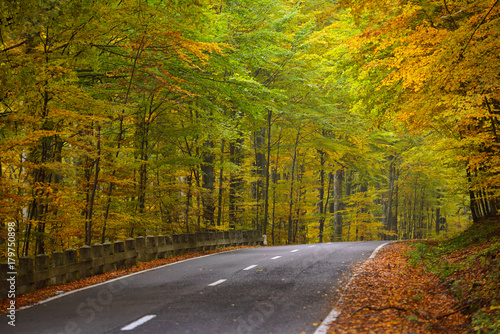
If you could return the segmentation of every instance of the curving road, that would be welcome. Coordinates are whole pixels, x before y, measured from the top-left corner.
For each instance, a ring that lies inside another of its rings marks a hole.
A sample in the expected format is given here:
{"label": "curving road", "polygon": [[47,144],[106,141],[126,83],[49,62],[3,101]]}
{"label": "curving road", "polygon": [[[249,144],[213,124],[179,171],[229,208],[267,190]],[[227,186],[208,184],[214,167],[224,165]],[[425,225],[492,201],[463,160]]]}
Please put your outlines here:
{"label": "curving road", "polygon": [[0,324],[0,333],[38,333],[42,334],[119,333],[203,333],[313,333],[330,311],[332,299],[350,264],[366,259],[384,241],[297,245],[243,249],[192,259],[134,274],[70,293],[17,312],[15,327],[8,326],[6,318]]}

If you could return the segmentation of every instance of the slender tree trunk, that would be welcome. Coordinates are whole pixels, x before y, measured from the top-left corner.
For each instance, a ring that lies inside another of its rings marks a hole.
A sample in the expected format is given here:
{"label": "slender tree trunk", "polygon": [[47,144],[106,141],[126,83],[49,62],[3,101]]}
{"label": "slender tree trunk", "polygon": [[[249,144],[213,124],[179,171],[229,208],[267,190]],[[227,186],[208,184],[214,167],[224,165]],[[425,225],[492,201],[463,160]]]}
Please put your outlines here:
{"label": "slender tree trunk", "polygon": [[412,219],[412,228],[411,239],[414,239],[415,237],[416,228],[417,224],[417,216],[416,209],[417,201],[418,179],[418,177],[415,181],[413,199]]}
{"label": "slender tree trunk", "polygon": [[[254,143],[255,165],[254,173],[256,177],[256,181],[253,183],[254,195],[256,202],[255,228],[260,230],[260,200],[264,195],[263,176],[265,179],[265,172],[267,168],[266,156],[263,152],[266,140],[265,136],[266,128],[262,128],[254,133]],[[263,225],[262,227],[262,233],[263,231]]]}
{"label": "slender tree trunk", "polygon": [[88,221],[86,233],[85,238],[85,244],[90,246],[92,243],[92,238],[93,216],[93,211],[95,196],[97,189],[100,169],[101,147],[101,130],[100,126],[97,126],[97,156],[94,163],[94,178],[91,190],[89,201],[87,220]]}
{"label": "slender tree trunk", "polygon": [[[360,187],[360,193],[364,194],[363,195],[363,197],[367,197],[368,189],[368,187],[366,183],[363,183]],[[361,240],[359,241],[363,241],[364,239],[364,233],[361,235],[360,236],[359,229],[359,222],[356,226],[356,241]],[[360,210],[361,216],[360,222],[363,222],[364,217],[365,217],[368,212],[367,208],[364,206],[362,206]]]}
{"label": "slender tree trunk", "polygon": [[439,221],[441,217],[440,216],[440,208],[438,205],[435,210],[435,230],[436,234],[439,234],[439,228],[440,226]]}
{"label": "slender tree trunk", "polygon": [[292,240],[292,229],[293,223],[292,219],[293,211],[293,193],[294,189],[295,171],[296,160],[297,156],[297,152],[300,135],[300,126],[297,132],[294,148],[294,151],[291,170],[290,189],[290,193],[289,197],[290,199],[289,203],[288,226],[288,237],[287,244],[290,244]]}
{"label": "slender tree trunk", "polygon": [[334,234],[334,241],[342,241],[342,227],[343,223],[342,218],[342,212],[340,212],[343,208],[342,194],[343,174],[343,169],[338,169],[334,175]]}
{"label": "slender tree trunk", "polygon": [[320,156],[320,186],[318,190],[319,194],[318,196],[319,201],[318,205],[319,215],[319,243],[323,243],[323,236],[325,217],[325,210],[326,206],[324,202],[324,196],[325,174],[325,152],[322,150],[317,150]]}
{"label": "slender tree trunk", "polygon": [[303,195],[303,188],[302,180],[304,172],[305,172],[303,162],[305,161],[302,161],[302,165],[301,163],[297,168],[297,183],[300,185],[297,191],[296,212],[295,225],[293,233],[293,238],[292,243],[296,243],[297,239],[297,235],[299,230],[299,225],[301,214],[301,207]]}
{"label": "slender tree trunk", "polygon": [[392,210],[394,193],[395,177],[395,164],[394,157],[391,156],[391,162],[389,168],[389,178],[387,206],[386,208],[385,219],[386,219],[385,224],[386,228],[389,233],[393,232],[392,220],[393,220]]}
{"label": "slender tree trunk", "polygon": [[190,214],[190,210],[192,195],[192,183],[193,171],[191,170],[189,175],[187,179],[188,185],[188,190],[186,198],[185,217],[185,221],[186,233],[190,233],[189,226]]}
{"label": "slender tree trunk", "polygon": [[[352,185],[353,171],[354,170],[350,169],[345,172],[345,197],[347,201],[350,199],[352,192]],[[352,218],[352,214],[347,215],[343,216],[344,220],[344,224],[345,226],[347,223],[348,228],[348,232],[347,237],[343,239],[349,242],[350,238],[350,234]],[[348,202],[344,204],[344,209],[348,209],[349,207]],[[349,213],[353,211],[349,209]],[[345,221],[346,217],[348,221]]]}
{"label": "slender tree trunk", "polygon": [[[238,215],[239,211],[238,203],[239,197],[239,192],[242,186],[243,180],[239,172],[230,172],[229,197],[229,225],[233,230],[239,223],[239,219]],[[243,139],[241,136],[234,142],[230,142],[230,162],[237,166],[241,166],[241,159],[242,151]]]}
{"label": "slender tree trunk", "polygon": [[394,232],[396,236],[396,240],[400,240],[398,235],[399,231],[398,222],[399,199],[399,186],[398,182],[399,174],[399,169],[396,169],[395,174],[395,209],[394,220],[395,220],[393,225],[394,227]]}
{"label": "slender tree trunk", "polygon": [[419,229],[417,238],[420,239],[427,237],[423,235],[424,233],[423,231],[427,232],[427,229],[424,229],[424,205],[425,187],[425,183],[421,189],[420,203],[419,222]]}
{"label": "slender tree trunk", "polygon": [[[470,205],[471,212],[473,223],[478,223],[481,216],[480,215],[479,208],[477,199],[475,194],[473,190],[469,189]],[[467,175],[469,183],[469,187],[471,188],[472,186],[472,177],[470,172],[467,168]]]}
{"label": "slender tree trunk", "polygon": [[218,202],[218,207],[217,222],[217,226],[221,226],[222,212],[223,206],[222,208],[223,190],[223,175],[224,167],[223,169],[224,157],[224,151],[225,141],[226,140],[222,139],[221,148],[220,168],[219,175],[219,181]]}
{"label": "slender tree trunk", "polygon": [[272,117],[272,110],[268,110],[267,120],[268,124],[267,133],[267,143],[266,147],[267,151],[267,155],[265,163],[265,168],[264,172],[265,178],[265,185],[263,189],[264,203],[263,231],[263,234],[266,235],[267,234],[269,203],[269,197],[270,175],[270,166],[271,144]]}
{"label": "slender tree trunk", "polygon": [[273,194],[272,215],[272,245],[275,245],[275,219],[276,197],[276,186],[278,178],[278,170],[280,154],[280,146],[282,135],[282,128],[280,128],[280,132],[278,137],[277,146],[277,150],[275,162],[274,174],[272,179],[273,183]]}
{"label": "slender tree trunk", "polygon": [[205,189],[205,193],[202,198],[203,206],[203,217],[205,221],[208,225],[213,226],[214,224],[214,217],[215,211],[213,199],[213,195],[215,179],[214,156],[212,150],[214,146],[213,140],[209,139],[204,143],[205,151],[203,154],[203,162],[201,166],[201,169],[203,173],[202,178],[203,183],[202,187]]}

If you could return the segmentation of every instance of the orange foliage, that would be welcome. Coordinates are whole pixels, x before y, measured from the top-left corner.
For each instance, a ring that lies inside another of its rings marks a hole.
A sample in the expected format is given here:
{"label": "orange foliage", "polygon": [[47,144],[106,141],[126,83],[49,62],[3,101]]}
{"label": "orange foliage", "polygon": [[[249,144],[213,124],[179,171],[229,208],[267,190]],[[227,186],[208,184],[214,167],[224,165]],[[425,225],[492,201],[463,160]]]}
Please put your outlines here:
{"label": "orange foliage", "polygon": [[356,273],[347,289],[343,291],[344,295],[341,303],[337,308],[341,313],[328,332],[334,334],[348,333],[352,334],[357,333],[442,333],[444,328],[449,332],[458,333],[467,333],[465,326],[469,318],[457,310],[457,303],[437,277],[427,272],[421,267],[414,268],[407,263],[406,253],[413,248],[411,244],[399,242],[387,246],[380,251],[374,259],[369,259]]}

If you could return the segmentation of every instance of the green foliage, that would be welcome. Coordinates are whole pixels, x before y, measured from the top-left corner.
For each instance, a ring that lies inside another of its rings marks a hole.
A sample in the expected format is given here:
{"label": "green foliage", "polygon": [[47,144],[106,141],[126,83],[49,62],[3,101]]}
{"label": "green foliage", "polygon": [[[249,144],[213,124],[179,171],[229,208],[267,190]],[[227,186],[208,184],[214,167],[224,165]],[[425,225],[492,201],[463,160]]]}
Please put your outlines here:
{"label": "green foliage", "polygon": [[444,253],[444,249],[437,247],[428,245],[424,243],[419,243],[415,245],[415,250],[409,252],[409,262],[413,267],[420,266],[424,266],[428,270],[437,275],[442,279],[446,278],[454,274],[460,267],[442,258]]}
{"label": "green foliage", "polygon": [[500,333],[500,324],[498,320],[500,317],[500,311],[496,311],[492,313],[487,313],[480,309],[472,318],[472,329],[475,333],[479,333],[494,334]]}
{"label": "green foliage", "polygon": [[493,218],[479,224],[475,224],[465,231],[453,237],[441,240],[437,242],[417,243],[414,250],[408,253],[408,261],[413,266],[422,266],[439,277],[450,292],[457,300],[458,305],[462,305],[462,311],[471,315],[471,328],[474,333],[498,333],[498,325],[499,309],[497,297],[500,284],[500,278],[498,274],[500,263],[499,220]]}
{"label": "green foliage", "polygon": [[355,52],[357,35],[361,32],[348,12],[340,11],[335,4],[321,0],[304,2],[276,1],[169,1],[66,1],[36,2],[31,0],[0,3],[1,44],[0,65],[0,223],[16,222],[19,230],[19,256],[140,235],[235,229],[258,229],[269,234],[273,243],[317,242],[321,233],[322,241],[424,238],[436,235],[434,227],[438,208],[449,221],[449,231],[462,229],[468,222],[458,165],[443,147],[448,144],[436,133],[408,134],[405,128],[385,124],[379,119],[398,98],[402,87],[381,88],[379,82],[389,72],[381,67],[367,68],[361,58],[366,54],[372,61],[383,59],[382,55]]}

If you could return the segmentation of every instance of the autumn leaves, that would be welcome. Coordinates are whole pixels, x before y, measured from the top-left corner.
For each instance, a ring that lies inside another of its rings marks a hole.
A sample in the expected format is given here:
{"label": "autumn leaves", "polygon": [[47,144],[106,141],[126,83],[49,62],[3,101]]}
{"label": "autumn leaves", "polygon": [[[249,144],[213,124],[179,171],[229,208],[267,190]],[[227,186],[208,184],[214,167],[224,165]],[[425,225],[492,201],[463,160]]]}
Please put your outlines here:
{"label": "autumn leaves", "polygon": [[[430,235],[438,215],[448,214],[452,226],[457,226],[466,204],[458,191],[467,180],[449,162],[457,153],[468,166],[479,216],[492,210],[495,197],[496,167],[498,112],[495,53],[497,8],[478,3],[450,21],[439,19],[449,11],[454,14],[461,4],[391,7],[388,11],[371,16],[363,16],[361,9],[382,8],[378,1],[352,3],[350,13],[327,1],[229,1],[214,6],[211,1],[149,2],[128,0],[124,1],[57,1],[47,4],[31,1],[1,3],[2,36],[1,71],[0,162],[1,222],[17,222],[20,256],[143,234],[177,233],[217,229],[259,229],[268,234],[270,243],[285,243],[336,240],[365,240],[383,237],[406,238]],[[418,134],[408,135],[406,125]],[[353,24],[352,13],[360,25]]]}

